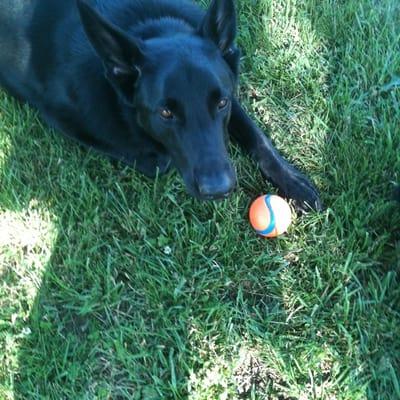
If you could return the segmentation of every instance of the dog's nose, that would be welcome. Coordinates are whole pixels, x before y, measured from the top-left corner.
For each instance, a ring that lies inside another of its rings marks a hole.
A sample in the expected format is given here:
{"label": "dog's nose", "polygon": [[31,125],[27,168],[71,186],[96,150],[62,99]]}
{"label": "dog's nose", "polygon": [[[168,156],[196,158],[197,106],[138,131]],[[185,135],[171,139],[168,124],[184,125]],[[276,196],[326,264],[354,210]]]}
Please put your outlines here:
{"label": "dog's nose", "polygon": [[222,198],[226,198],[234,189],[236,185],[236,180],[233,174],[226,172],[221,173],[209,175],[200,175],[196,180],[198,191],[201,197],[207,200],[213,200]]}

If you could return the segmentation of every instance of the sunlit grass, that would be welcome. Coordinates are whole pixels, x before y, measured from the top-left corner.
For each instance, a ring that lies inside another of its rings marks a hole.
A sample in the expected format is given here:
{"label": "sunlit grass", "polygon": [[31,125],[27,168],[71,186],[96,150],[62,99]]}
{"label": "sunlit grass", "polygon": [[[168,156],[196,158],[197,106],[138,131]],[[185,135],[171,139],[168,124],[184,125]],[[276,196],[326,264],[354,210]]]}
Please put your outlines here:
{"label": "sunlit grass", "polygon": [[[1,351],[0,358],[0,377],[4,379],[11,378],[10,372],[18,369],[18,344],[31,334],[29,319],[36,297],[40,289],[47,264],[50,258],[55,237],[52,217],[47,210],[41,210],[38,205],[33,199],[27,209],[17,212],[2,210],[0,221],[0,347]],[[0,391],[4,399],[12,397],[12,391],[3,386]]]}

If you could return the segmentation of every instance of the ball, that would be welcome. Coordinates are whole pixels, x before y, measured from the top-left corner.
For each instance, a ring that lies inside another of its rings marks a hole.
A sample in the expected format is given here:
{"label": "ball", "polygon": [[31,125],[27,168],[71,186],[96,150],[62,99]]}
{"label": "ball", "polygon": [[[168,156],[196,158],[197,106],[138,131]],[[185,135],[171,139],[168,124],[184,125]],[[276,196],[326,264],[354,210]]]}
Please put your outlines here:
{"label": "ball", "polygon": [[262,195],[255,200],[251,205],[249,212],[249,219],[252,226],[259,235],[269,238],[276,237],[287,231],[288,228],[291,222],[291,210],[289,204],[282,198],[276,195]]}

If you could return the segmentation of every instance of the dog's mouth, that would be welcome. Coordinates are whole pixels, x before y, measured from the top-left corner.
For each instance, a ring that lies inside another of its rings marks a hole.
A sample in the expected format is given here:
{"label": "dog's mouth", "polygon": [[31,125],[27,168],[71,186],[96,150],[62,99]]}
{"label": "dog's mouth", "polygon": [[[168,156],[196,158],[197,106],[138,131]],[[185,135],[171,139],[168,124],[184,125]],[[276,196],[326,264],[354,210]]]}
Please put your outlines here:
{"label": "dog's mouth", "polygon": [[235,189],[232,189],[230,192],[221,194],[211,195],[203,195],[198,193],[193,197],[195,197],[200,200],[207,201],[215,201],[227,199],[232,194]]}
{"label": "dog's mouth", "polygon": [[185,183],[186,189],[189,194],[197,199],[207,201],[212,201],[223,200],[229,197],[234,191],[236,187],[236,174],[233,168],[226,171],[223,171],[218,174],[208,175],[198,175],[197,178],[192,174],[181,174]]}

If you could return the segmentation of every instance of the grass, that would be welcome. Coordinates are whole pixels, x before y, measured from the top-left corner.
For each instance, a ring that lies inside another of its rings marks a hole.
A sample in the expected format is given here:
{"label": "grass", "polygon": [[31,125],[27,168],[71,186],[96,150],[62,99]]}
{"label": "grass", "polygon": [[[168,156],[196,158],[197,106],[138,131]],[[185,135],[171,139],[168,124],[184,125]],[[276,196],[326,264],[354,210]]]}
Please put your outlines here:
{"label": "grass", "polygon": [[244,105],[261,126],[270,126],[272,139],[291,160],[308,172],[320,188],[326,209],[323,213],[298,217],[287,235],[271,242],[257,238],[247,223],[248,204],[258,194],[275,190],[259,174],[254,165],[232,148],[241,184],[237,192],[227,201],[203,204],[188,197],[176,173],[151,181],[132,170],[83,149],[46,128],[32,109],[19,105],[3,93],[0,98],[0,399],[264,399],[389,400],[400,399],[400,234],[400,207],[390,200],[394,181],[400,181],[400,6],[397,0],[372,1],[294,0],[239,0],[239,42],[244,51],[240,96]]}

